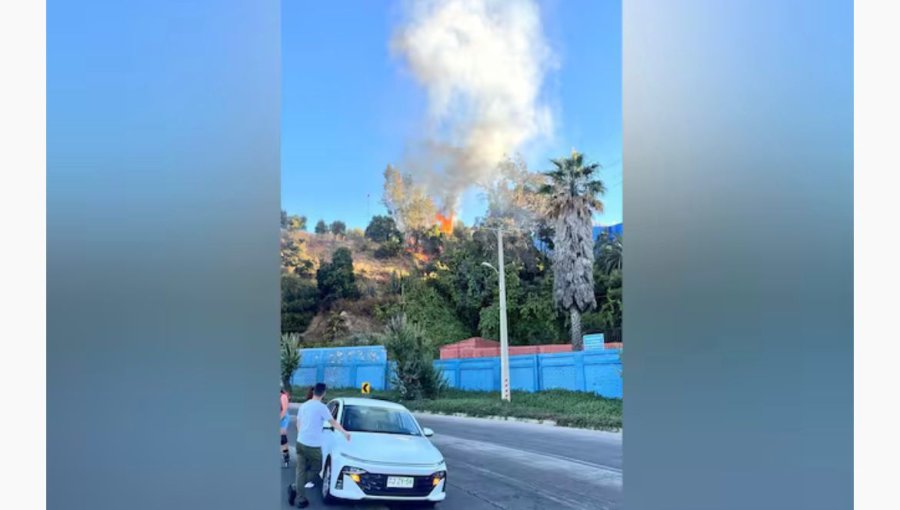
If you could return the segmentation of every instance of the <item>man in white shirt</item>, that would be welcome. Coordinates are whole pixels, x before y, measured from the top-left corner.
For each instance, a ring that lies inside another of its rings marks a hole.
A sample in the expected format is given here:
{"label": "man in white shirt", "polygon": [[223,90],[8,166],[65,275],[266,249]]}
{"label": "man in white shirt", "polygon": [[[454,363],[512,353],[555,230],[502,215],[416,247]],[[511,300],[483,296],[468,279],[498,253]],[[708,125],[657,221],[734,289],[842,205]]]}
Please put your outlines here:
{"label": "man in white shirt", "polygon": [[297,457],[296,480],[295,484],[289,488],[289,501],[292,506],[296,497],[296,506],[303,509],[309,505],[309,501],[306,497],[305,492],[307,481],[311,482],[321,468],[322,463],[321,444],[322,446],[323,425],[327,422],[343,434],[349,442],[350,434],[332,416],[327,407],[322,401],[326,391],[326,384],[317,382],[314,389],[312,399],[305,402],[300,406],[297,414],[298,432],[296,447]]}

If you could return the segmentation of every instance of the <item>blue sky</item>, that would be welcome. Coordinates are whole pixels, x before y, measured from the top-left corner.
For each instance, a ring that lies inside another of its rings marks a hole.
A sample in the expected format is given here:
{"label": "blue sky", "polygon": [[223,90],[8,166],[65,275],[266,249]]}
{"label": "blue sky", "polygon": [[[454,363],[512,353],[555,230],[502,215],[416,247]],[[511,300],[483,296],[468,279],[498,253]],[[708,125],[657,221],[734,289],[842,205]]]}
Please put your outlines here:
{"label": "blue sky", "polygon": [[[415,135],[425,114],[426,96],[388,49],[390,38],[399,21],[401,4],[395,1],[337,2],[305,2],[285,0],[282,15],[282,207],[290,213],[306,215],[311,222],[343,220],[351,227],[365,227],[371,215],[385,212],[380,202],[385,165],[399,163],[410,138]],[[606,213],[595,218],[596,224],[613,224],[622,221],[621,100],[621,0],[539,0],[545,36],[560,65],[546,77],[543,95],[555,108],[556,135],[545,151],[524,154],[531,170],[549,170],[551,157],[566,156],[574,147],[604,167],[601,176],[609,190],[604,198]],[[463,196],[461,218],[467,225],[484,212],[485,204],[476,190]]]}

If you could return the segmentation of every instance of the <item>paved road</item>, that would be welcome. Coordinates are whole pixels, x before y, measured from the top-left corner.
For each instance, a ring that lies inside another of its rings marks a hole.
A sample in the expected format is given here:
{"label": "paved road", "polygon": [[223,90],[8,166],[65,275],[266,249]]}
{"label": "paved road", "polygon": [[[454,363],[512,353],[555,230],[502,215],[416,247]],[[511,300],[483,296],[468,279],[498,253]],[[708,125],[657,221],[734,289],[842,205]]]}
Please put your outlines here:
{"label": "paved road", "polygon": [[[622,447],[621,434],[512,422],[417,414],[420,423],[435,430],[432,440],[444,455],[448,466],[448,497],[438,507],[442,510],[496,510],[500,509],[529,510],[549,509],[570,510],[622,510]],[[387,510],[420,508],[410,504],[340,504],[342,509]],[[294,472],[294,468],[282,470],[282,508],[288,509],[286,487],[293,480]],[[329,508],[322,503],[318,486],[308,492],[312,503],[309,508]],[[291,445],[295,440],[292,426]]]}

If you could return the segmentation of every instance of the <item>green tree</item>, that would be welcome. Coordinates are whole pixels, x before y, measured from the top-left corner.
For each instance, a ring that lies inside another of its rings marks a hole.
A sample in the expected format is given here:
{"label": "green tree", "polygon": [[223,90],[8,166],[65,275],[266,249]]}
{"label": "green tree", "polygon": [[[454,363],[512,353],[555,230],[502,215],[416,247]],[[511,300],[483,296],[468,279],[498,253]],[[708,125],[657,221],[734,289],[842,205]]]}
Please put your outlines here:
{"label": "green tree", "polygon": [[378,339],[385,347],[391,360],[396,363],[396,369],[393,375],[393,383],[403,400],[411,400],[424,398],[435,399],[448,386],[443,375],[433,364],[435,348],[425,331],[418,324],[408,321],[405,316],[401,315],[391,319]]}
{"label": "green tree", "polygon": [[323,264],[319,269],[316,276],[320,299],[324,305],[329,306],[338,299],[355,299],[359,297],[359,293],[354,275],[352,253],[348,248],[342,247],[334,251],[331,262]]}
{"label": "green tree", "polygon": [[584,316],[584,325],[587,332],[603,332],[607,342],[622,342],[622,271],[617,269],[607,273],[599,262],[594,267],[595,293],[599,309]]}
{"label": "green tree", "polygon": [[[447,296],[447,304],[451,305],[455,315],[473,336],[480,330],[481,313],[482,309],[491,305],[497,291],[497,279],[493,271],[483,265],[484,261],[496,261],[496,238],[492,232],[479,230],[465,229],[458,232],[460,234],[448,240],[439,259],[440,264],[433,283],[442,295]],[[509,261],[515,261],[512,256]]]}
{"label": "green tree", "polygon": [[301,333],[305,331],[318,311],[319,301],[318,289],[314,283],[308,279],[302,278],[292,274],[283,274],[281,278],[281,329],[283,333]]}
{"label": "green tree", "polygon": [[288,218],[288,229],[292,231],[305,231],[307,227],[307,219],[305,216],[301,216],[293,215]]}
{"label": "green tree", "polygon": [[325,234],[329,231],[328,226],[324,221],[320,219],[316,224],[314,228],[314,232],[319,235],[321,235]]}
{"label": "green tree", "polygon": [[380,245],[374,252],[375,259],[386,259],[398,256],[402,252],[403,246],[399,240],[392,238]]}
{"label": "green tree", "polygon": [[[511,345],[522,345],[552,343],[559,341],[562,332],[560,316],[554,306],[552,296],[552,282],[547,278],[539,278],[529,282],[521,280],[518,268],[514,265],[506,265],[507,314],[509,329],[509,340]],[[499,339],[499,293],[496,273],[492,273],[493,298],[491,304],[481,310],[479,328],[482,337]]]}
{"label": "green tree", "polygon": [[376,215],[371,220],[365,231],[365,237],[379,243],[384,243],[393,240],[402,241],[402,236],[397,227],[395,221],[392,217],[383,215]]}
{"label": "green tree", "polygon": [[295,333],[282,333],[280,342],[281,352],[281,379],[283,387],[290,392],[291,388],[290,381],[294,373],[300,364],[300,337]]}
{"label": "green tree", "polygon": [[541,192],[548,197],[548,216],[555,221],[554,251],[552,256],[554,277],[554,300],[561,309],[569,313],[572,346],[576,350],[583,350],[581,315],[595,308],[597,303],[594,292],[593,271],[594,253],[593,248],[592,221],[594,213],[603,211],[603,204],[598,197],[605,192],[604,184],[594,176],[599,169],[598,163],[585,164],[583,155],[574,151],[570,157],[551,160],[556,168],[546,173],[548,183],[541,188]]}
{"label": "green tree", "polygon": [[314,261],[308,255],[304,246],[305,241],[302,239],[296,239],[289,234],[282,234],[281,241],[281,262],[282,272],[293,273],[305,277],[311,277],[314,266]]}
{"label": "green tree", "polygon": [[595,245],[595,259],[605,273],[609,274],[617,270],[622,271],[622,235],[611,235],[605,231],[598,236]]}
{"label": "green tree", "polygon": [[280,224],[282,229],[286,229],[288,225],[288,216],[287,212],[283,209],[281,211],[281,219]]}
{"label": "green tree", "polygon": [[437,289],[434,283],[428,280],[420,279],[411,280],[404,286],[402,298],[402,310],[410,321],[417,323],[425,330],[425,334],[434,345],[438,346],[466,339],[473,336],[474,331],[464,325],[457,316],[452,307],[448,307],[448,297]]}
{"label": "green tree", "polygon": [[346,235],[346,224],[342,221],[333,221],[330,226],[329,229],[332,234],[337,237],[342,237]]}
{"label": "green tree", "polygon": [[418,243],[421,248],[422,252],[431,256],[440,254],[443,250],[445,237],[437,225],[432,225],[431,227],[415,234],[418,239]]}

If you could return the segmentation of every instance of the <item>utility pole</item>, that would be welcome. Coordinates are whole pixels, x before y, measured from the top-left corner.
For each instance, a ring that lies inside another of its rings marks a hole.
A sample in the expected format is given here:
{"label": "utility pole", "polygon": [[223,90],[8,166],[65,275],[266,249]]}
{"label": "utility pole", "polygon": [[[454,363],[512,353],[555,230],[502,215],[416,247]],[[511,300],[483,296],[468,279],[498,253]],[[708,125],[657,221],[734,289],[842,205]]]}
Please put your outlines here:
{"label": "utility pole", "polygon": [[509,366],[509,347],[508,342],[506,300],[505,275],[505,269],[503,245],[503,229],[499,227],[495,229],[487,228],[487,230],[496,230],[497,234],[498,252],[498,268],[496,268],[488,262],[482,262],[482,265],[489,267],[498,273],[499,287],[500,311],[500,347],[501,369],[501,399],[508,402],[511,401]]}
{"label": "utility pole", "polygon": [[511,401],[510,388],[509,365],[509,356],[507,326],[506,295],[505,282],[504,253],[503,248],[502,229],[497,228],[498,252],[498,265],[499,287],[500,311],[500,329],[501,343],[500,347],[501,367],[501,399],[508,402]]}

